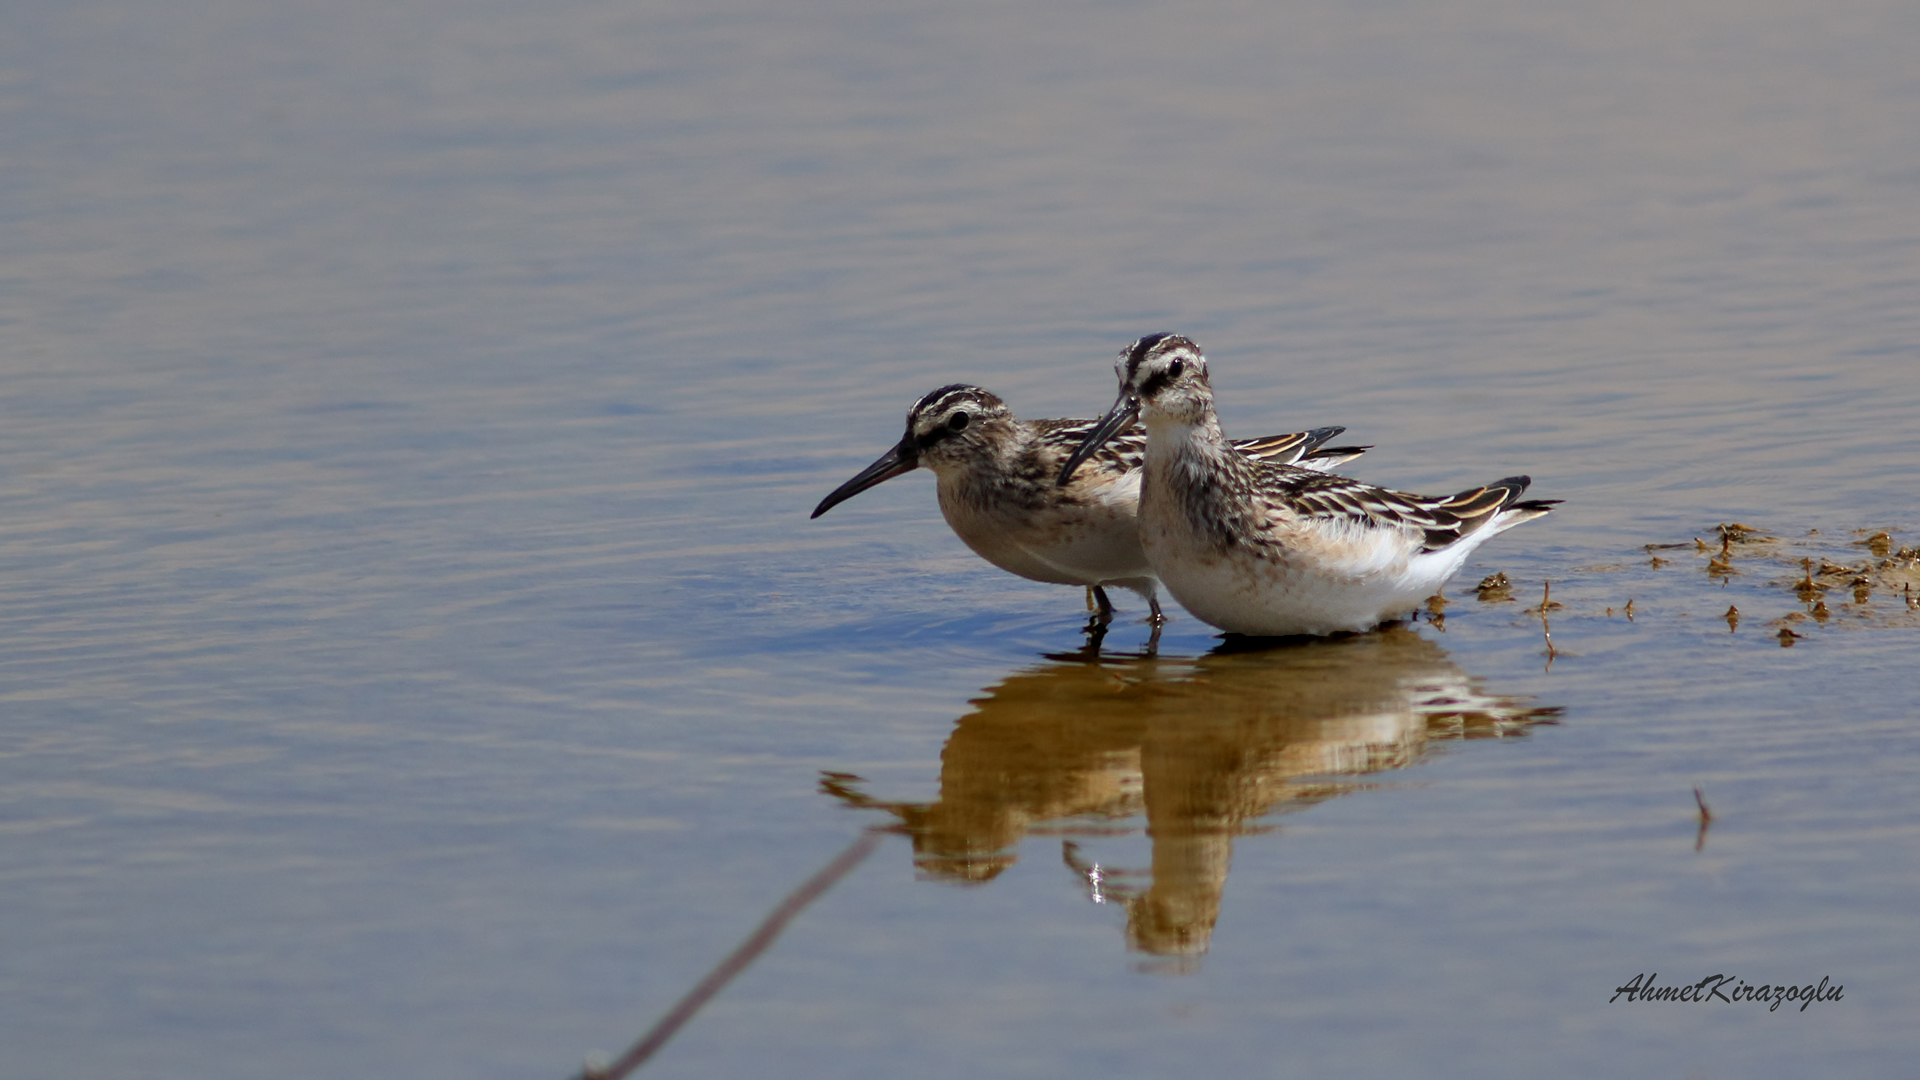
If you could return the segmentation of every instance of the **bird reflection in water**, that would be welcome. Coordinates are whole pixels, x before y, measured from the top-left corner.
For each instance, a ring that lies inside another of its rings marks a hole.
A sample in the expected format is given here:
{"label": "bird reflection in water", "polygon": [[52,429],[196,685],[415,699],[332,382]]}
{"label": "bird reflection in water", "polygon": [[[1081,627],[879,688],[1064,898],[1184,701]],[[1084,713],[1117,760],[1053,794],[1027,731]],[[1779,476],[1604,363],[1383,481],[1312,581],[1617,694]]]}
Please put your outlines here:
{"label": "bird reflection in water", "polygon": [[[1129,947],[1172,961],[1171,970],[1191,970],[1211,942],[1236,836],[1265,830],[1261,820],[1367,787],[1364,777],[1409,766],[1449,739],[1517,737],[1559,711],[1485,693],[1440,647],[1402,625],[1362,635],[1281,645],[1230,642],[1200,658],[1100,656],[1092,650],[1029,667],[990,688],[958,722],[942,753],[940,796],[932,803],[890,802],[868,795],[855,775],[828,773],[822,789],[852,806],[886,811],[912,840],[915,865],[926,878],[962,884],[990,882],[1017,859],[1017,845],[1029,834],[1061,835],[1065,863],[1080,875],[1092,900],[1125,904]],[[1143,814],[1152,852],[1148,873],[1119,870],[1088,860],[1074,839],[1132,833]]]}

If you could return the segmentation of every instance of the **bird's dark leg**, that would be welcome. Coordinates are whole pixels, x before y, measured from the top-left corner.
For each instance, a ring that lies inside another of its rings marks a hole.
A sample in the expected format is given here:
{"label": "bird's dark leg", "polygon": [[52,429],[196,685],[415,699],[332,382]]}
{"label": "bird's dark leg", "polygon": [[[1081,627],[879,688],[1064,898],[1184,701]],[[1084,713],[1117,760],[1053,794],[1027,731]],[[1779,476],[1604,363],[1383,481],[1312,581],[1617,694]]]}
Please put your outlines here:
{"label": "bird's dark leg", "polygon": [[1097,661],[1100,655],[1101,646],[1109,630],[1108,624],[1090,620],[1084,631],[1086,638],[1084,645],[1077,655],[1080,660]]}
{"label": "bird's dark leg", "polygon": [[1091,640],[1091,647],[1096,651],[1112,620],[1113,610],[1111,603],[1101,586],[1088,586],[1089,607],[1093,612],[1084,630]]}

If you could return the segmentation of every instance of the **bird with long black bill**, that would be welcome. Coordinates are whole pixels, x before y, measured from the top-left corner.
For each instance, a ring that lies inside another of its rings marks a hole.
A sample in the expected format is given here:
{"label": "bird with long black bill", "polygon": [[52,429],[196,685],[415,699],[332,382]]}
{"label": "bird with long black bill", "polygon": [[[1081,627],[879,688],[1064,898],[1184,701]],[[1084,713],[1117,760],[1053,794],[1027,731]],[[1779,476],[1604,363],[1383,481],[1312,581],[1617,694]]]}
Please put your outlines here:
{"label": "bird with long black bill", "polygon": [[[938,501],[946,521],[968,547],[995,566],[1031,580],[1089,587],[1099,606],[1095,621],[1104,625],[1113,612],[1105,586],[1121,586],[1137,592],[1148,602],[1155,625],[1162,619],[1151,569],[1141,546],[1137,511],[1144,432],[1121,425],[1107,432],[1100,445],[1083,456],[1071,482],[1055,483],[1064,462],[1095,428],[1095,421],[1078,419],[1019,420],[997,395],[976,386],[955,383],[923,395],[908,411],[905,434],[893,448],[828,495],[813,510],[814,519],[858,493],[922,467],[936,475]],[[1325,428],[1236,442],[1229,451],[1245,458],[1284,461],[1310,471],[1335,466],[1362,454],[1367,447],[1324,447],[1343,427]]]}
{"label": "bird with long black bill", "polygon": [[1094,424],[1064,463],[1056,480],[1064,490],[1079,483],[1079,472],[1103,453],[1111,440],[1143,423],[1146,433],[1139,493],[1139,539],[1152,573],[1191,614],[1223,630],[1250,636],[1318,635],[1365,630],[1404,616],[1443,586],[1482,543],[1515,526],[1542,516],[1559,500],[1521,500],[1531,478],[1513,476],[1447,497],[1408,494],[1236,452],[1221,431],[1205,356],[1192,341],[1174,334],[1156,334],[1135,341],[1116,366],[1121,391],[1112,409]]}

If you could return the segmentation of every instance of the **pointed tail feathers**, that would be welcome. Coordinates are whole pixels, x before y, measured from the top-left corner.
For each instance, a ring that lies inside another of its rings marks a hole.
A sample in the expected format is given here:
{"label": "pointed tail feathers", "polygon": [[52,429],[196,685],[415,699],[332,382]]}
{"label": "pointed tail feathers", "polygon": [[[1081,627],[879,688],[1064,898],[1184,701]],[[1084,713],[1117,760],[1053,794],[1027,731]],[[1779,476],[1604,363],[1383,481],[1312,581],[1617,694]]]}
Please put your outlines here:
{"label": "pointed tail feathers", "polygon": [[1452,495],[1432,508],[1439,523],[1427,530],[1425,550],[1437,550],[1485,529],[1489,537],[1522,523],[1545,515],[1562,500],[1519,500],[1531,482],[1530,476],[1523,475],[1500,479],[1486,486]]}

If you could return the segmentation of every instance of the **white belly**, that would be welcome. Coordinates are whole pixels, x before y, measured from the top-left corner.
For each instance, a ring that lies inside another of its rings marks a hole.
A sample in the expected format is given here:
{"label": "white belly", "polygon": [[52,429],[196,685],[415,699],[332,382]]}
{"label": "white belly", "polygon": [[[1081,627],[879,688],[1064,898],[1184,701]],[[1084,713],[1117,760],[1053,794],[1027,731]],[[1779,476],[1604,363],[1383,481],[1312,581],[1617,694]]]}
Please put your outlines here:
{"label": "white belly", "polygon": [[1388,579],[1343,580],[1300,571],[1275,563],[1237,563],[1169,557],[1160,561],[1161,579],[1170,593],[1194,616],[1229,632],[1259,636],[1314,635],[1366,630],[1388,620],[1402,617],[1425,598]]}
{"label": "white belly", "polygon": [[1438,552],[1395,556],[1402,542],[1391,536],[1381,537],[1382,552],[1356,553],[1356,557],[1336,563],[1305,553],[1284,553],[1262,558],[1249,549],[1217,553],[1205,551],[1175,530],[1148,528],[1143,538],[1150,562],[1168,591],[1196,617],[1229,632],[1262,636],[1315,635],[1369,630],[1385,622],[1405,617],[1439,589],[1457,571],[1478,541]]}

